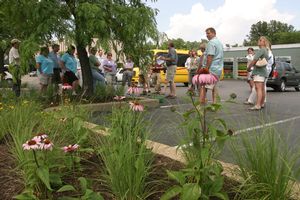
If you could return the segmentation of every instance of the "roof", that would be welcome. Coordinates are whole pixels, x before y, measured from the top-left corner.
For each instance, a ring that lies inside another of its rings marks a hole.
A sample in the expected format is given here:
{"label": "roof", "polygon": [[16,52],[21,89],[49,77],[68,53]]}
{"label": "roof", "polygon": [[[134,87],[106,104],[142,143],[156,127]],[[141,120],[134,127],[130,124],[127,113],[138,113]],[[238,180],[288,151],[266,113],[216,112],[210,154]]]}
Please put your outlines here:
{"label": "roof", "polygon": [[[286,44],[272,45],[272,49],[280,49],[295,48],[300,48],[300,43],[297,43],[293,44]],[[259,49],[259,47],[257,46],[245,46],[243,47],[226,47],[225,46],[224,51],[245,51],[250,47],[254,48],[255,49]]]}

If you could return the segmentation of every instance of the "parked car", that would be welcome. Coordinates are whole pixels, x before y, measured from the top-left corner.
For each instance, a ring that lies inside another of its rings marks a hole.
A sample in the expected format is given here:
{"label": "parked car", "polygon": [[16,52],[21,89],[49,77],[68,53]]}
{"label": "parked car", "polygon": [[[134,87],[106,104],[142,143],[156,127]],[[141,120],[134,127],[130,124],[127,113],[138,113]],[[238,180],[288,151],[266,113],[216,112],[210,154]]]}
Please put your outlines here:
{"label": "parked car", "polygon": [[267,81],[267,87],[270,87],[277,91],[285,92],[283,91],[285,91],[287,87],[294,87],[296,91],[299,91],[300,83],[300,71],[299,71],[293,67],[290,63],[276,61],[275,66],[272,71]]}

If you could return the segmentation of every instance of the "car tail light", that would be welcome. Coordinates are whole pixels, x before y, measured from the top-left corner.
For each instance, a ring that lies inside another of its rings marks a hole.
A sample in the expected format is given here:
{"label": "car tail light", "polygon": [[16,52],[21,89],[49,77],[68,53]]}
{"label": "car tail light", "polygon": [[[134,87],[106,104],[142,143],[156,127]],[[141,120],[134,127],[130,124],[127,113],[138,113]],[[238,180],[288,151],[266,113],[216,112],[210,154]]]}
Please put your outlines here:
{"label": "car tail light", "polygon": [[272,73],[272,78],[278,78],[278,74],[279,75],[277,70],[274,69]]}

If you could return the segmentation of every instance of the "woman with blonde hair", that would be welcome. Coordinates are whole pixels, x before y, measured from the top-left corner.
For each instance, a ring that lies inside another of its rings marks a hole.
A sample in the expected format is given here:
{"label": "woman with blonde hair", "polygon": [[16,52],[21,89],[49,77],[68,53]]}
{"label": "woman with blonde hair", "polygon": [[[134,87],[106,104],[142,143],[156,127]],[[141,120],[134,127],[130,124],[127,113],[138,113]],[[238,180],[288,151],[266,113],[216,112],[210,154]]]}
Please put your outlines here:
{"label": "woman with blonde hair", "polygon": [[257,95],[256,105],[248,109],[251,110],[261,110],[264,104],[265,98],[265,80],[266,80],[268,76],[266,67],[267,65],[266,63],[262,65],[257,62],[260,60],[265,60],[267,63],[268,57],[269,59],[270,44],[269,40],[265,37],[261,36],[258,41],[259,50],[256,53],[252,62],[248,65],[247,70],[250,71],[252,66],[253,67],[253,71],[252,72],[255,88]]}

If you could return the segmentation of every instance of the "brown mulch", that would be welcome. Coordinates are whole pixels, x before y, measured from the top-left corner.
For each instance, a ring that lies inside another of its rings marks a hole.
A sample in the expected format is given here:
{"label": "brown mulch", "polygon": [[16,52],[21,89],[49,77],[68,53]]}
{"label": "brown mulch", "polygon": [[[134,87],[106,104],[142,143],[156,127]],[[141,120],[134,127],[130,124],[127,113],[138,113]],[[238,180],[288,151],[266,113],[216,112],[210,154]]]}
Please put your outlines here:
{"label": "brown mulch", "polygon": [[[16,195],[21,193],[24,188],[21,176],[17,172],[14,168],[15,166],[14,159],[9,152],[8,147],[4,144],[0,144],[0,200],[11,200]],[[85,160],[81,162],[82,169],[80,172],[76,172],[76,174],[70,174],[65,177],[64,183],[73,185],[75,188],[79,188],[79,184],[78,177],[84,177],[92,181],[92,189],[101,193],[105,200],[112,200],[116,199],[111,195],[111,193],[101,178],[102,174],[100,170],[102,164],[97,156],[92,155],[92,156]],[[159,155],[155,155],[153,166],[155,167],[148,181],[156,182],[151,186],[153,191],[156,193],[150,195],[146,200],[159,200],[166,190],[176,183],[167,177],[166,170],[172,170],[176,171],[185,168],[183,164],[179,162],[163,156]],[[225,181],[224,188],[225,191],[230,191],[234,184],[236,184],[235,182],[225,177]],[[54,200],[62,196],[77,195],[73,193],[64,192],[66,193],[54,194]],[[229,199],[233,199],[234,194],[229,193]],[[175,200],[180,198],[174,198]]]}
{"label": "brown mulch", "polygon": [[14,159],[11,154],[10,154],[7,146],[1,143],[0,148],[0,199],[3,200],[11,200],[13,196],[20,193],[24,188],[21,177],[17,172],[16,174]]}

